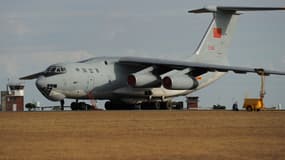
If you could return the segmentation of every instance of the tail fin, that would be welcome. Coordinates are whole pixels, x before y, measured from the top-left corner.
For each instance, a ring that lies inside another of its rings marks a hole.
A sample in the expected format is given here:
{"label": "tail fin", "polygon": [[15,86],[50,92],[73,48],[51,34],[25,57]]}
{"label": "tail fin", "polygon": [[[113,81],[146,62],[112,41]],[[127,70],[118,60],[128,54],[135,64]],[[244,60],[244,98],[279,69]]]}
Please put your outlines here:
{"label": "tail fin", "polygon": [[208,28],[195,53],[191,58],[192,61],[204,63],[219,64],[224,64],[224,65],[228,64],[228,49],[231,43],[231,39],[234,32],[237,20],[237,16],[240,14],[236,11],[262,11],[281,10],[285,10],[285,8],[267,7],[236,7],[214,6],[211,6],[203,8],[194,10],[190,10],[189,13],[213,13],[213,18]]}

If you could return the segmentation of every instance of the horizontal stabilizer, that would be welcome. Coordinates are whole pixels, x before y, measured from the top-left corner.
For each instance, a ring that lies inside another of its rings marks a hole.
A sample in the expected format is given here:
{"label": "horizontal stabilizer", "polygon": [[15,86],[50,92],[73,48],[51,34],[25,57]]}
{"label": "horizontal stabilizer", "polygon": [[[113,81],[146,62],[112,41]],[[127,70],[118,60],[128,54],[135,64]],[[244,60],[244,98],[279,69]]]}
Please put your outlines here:
{"label": "horizontal stabilizer", "polygon": [[187,11],[190,13],[203,13],[216,12],[221,11],[219,12],[230,13],[236,13],[238,11],[268,11],[281,10],[285,10],[285,7],[249,7],[233,6],[206,6],[206,7],[198,9]]}

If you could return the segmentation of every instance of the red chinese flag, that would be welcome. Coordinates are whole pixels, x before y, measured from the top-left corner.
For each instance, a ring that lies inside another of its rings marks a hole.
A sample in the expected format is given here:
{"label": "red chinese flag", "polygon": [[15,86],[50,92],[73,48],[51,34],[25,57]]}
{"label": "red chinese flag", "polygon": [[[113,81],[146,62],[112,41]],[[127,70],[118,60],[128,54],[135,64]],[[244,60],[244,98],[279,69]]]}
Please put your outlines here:
{"label": "red chinese flag", "polygon": [[216,38],[221,38],[222,36],[222,29],[220,28],[214,28],[213,31],[213,37]]}

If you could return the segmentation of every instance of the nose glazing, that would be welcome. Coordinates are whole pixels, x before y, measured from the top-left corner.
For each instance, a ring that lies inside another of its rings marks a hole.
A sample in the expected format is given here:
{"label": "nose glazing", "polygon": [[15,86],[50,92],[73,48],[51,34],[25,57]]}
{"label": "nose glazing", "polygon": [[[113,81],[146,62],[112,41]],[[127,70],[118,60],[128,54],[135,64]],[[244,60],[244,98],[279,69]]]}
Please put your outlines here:
{"label": "nose glazing", "polygon": [[45,88],[47,84],[46,81],[45,77],[42,76],[40,77],[36,80],[36,85],[39,90],[41,90]]}
{"label": "nose glazing", "polygon": [[48,88],[47,85],[47,81],[45,77],[42,76],[38,78],[36,82],[36,85],[38,89],[44,96],[48,97],[51,91],[51,88]]}

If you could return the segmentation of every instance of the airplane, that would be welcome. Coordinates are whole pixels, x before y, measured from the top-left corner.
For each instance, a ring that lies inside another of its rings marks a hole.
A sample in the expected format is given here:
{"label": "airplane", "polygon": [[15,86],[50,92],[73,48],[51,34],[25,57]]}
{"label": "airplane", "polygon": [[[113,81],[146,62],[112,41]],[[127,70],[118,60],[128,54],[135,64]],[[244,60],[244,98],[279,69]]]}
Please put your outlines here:
{"label": "airplane", "polygon": [[212,13],[213,17],[202,39],[193,55],[187,59],[182,61],[176,60],[150,58],[132,57],[97,57],[72,63],[60,63],[51,65],[44,71],[20,78],[22,80],[36,79],[36,86],[41,93],[48,99],[54,101],[61,101],[62,111],[64,108],[64,99],[76,99],[71,104],[72,110],[76,110],[86,105],[84,102],[78,102],[78,100],[91,99],[108,100],[105,104],[105,109],[108,110],[138,108],[143,109],[149,107],[156,109],[169,109],[173,105],[172,98],[179,96],[184,96],[203,88],[207,86],[220,78],[230,71],[238,74],[255,73],[261,75],[285,75],[285,72],[263,69],[265,68],[255,68],[232,66],[229,65],[228,56],[228,50],[236,24],[238,16],[246,11],[262,11],[285,10],[285,8],[277,7],[251,7],[229,6],[205,6],[207,7],[187,11],[190,13]]}

